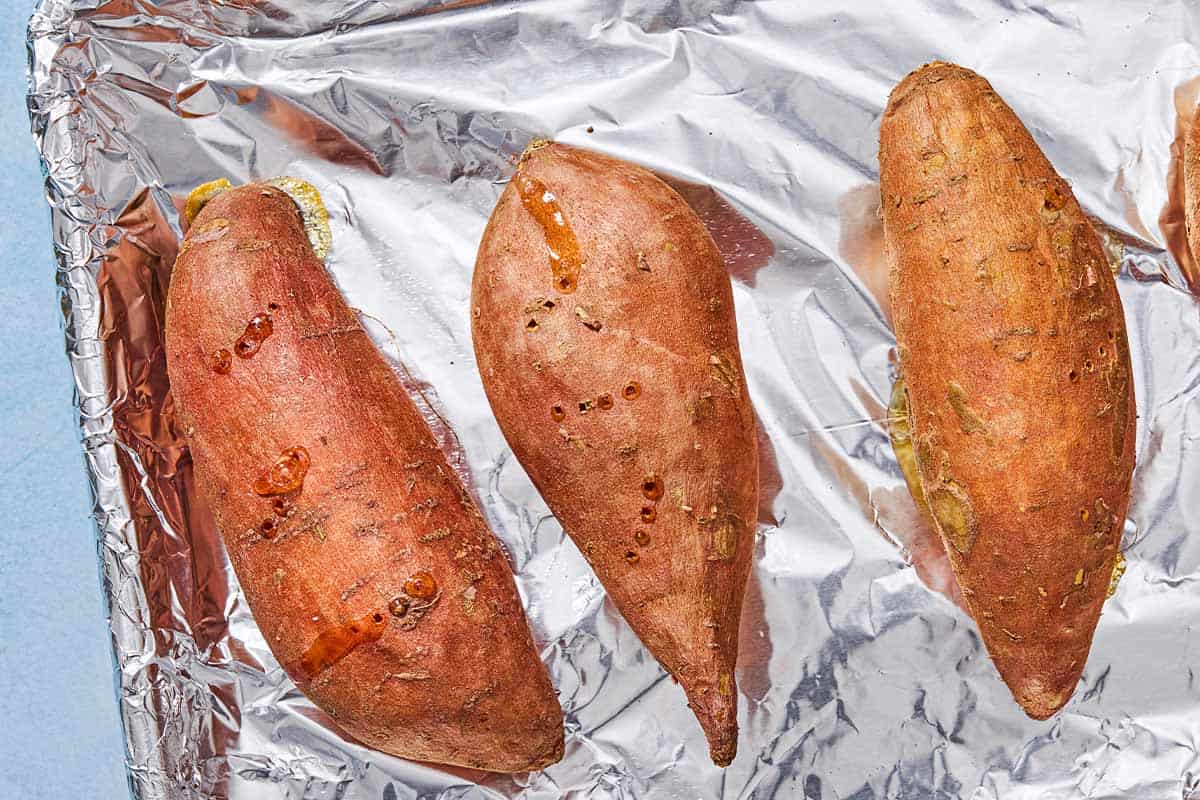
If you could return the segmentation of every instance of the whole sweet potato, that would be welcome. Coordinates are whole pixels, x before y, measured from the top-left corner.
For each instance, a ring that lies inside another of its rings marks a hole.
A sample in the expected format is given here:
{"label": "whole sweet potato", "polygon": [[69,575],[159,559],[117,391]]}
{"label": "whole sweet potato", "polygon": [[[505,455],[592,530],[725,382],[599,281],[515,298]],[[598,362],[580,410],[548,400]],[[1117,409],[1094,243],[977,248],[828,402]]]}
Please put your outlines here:
{"label": "whole sweet potato", "polygon": [[942,538],[964,596],[993,661],[1018,702],[1032,718],[1045,719],[1067,703],[1084,666],[1095,627],[1119,560],[1118,548],[1129,499],[1136,415],[1125,323],[1115,283],[1098,237],[1073,195],[1016,116],[983,78],[959,66],[935,62],[909,75],[891,93],[880,131],[881,200],[902,381],[894,406],[908,418],[895,438],[917,502],[927,504]]}
{"label": "whole sweet potato", "polygon": [[[254,617],[277,659],[302,690],[346,731],[370,746],[398,756],[505,772],[539,768],[560,758],[563,750],[561,711],[531,638],[507,561],[413,403],[342,298],[306,236],[306,223],[291,196],[273,185],[256,184],[227,189],[213,184],[181,247],[169,289],[166,325],[167,358],[172,391],[191,451],[203,500],[212,510]],[[324,249],[319,218],[308,220],[313,242]],[[312,188],[294,181],[283,185],[311,200]]]}
{"label": "whole sweet potato", "polygon": [[730,282],[716,245],[701,221],[677,193],[648,171],[620,160],[558,144],[537,142],[527,151],[495,208],[480,245],[472,291],[473,335],[478,364],[491,406],[517,458],[641,640],[682,687],[708,739],[713,761],[726,766],[735,755],[737,733],[735,667],[740,612],[753,548],[758,485],[755,421],[741,365]]}

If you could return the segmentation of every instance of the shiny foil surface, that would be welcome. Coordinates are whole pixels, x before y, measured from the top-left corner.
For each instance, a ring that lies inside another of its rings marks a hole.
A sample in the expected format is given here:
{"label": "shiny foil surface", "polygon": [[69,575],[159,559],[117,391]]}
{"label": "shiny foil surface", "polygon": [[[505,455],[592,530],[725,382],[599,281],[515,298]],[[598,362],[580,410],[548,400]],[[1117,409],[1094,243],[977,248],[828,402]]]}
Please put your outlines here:
{"label": "shiny foil surface", "polygon": [[[131,782],[137,798],[303,798],[854,798],[1200,798],[1200,332],[1200,270],[1185,253],[1178,155],[1200,88],[1200,6],[1187,0],[802,2],[798,0],[358,0],[351,2],[44,0],[30,23],[30,115],[42,157],[86,464],[91,480]],[[241,182],[290,174],[316,185],[331,213],[333,276],[424,407],[510,556],[532,626],[564,708],[567,742],[564,760],[541,773],[501,776],[406,762],[344,740],[276,664],[245,604],[207,511],[197,503],[190,459],[175,421],[162,348],[163,305],[190,188],[219,177]],[[973,621],[959,608],[940,548],[916,515],[888,442],[886,415],[894,357],[878,216],[877,131],[889,89],[910,70],[939,57],[984,74],[1023,120],[1107,239],[1129,324],[1139,416],[1133,500],[1123,542],[1129,568],[1102,616],[1082,682],[1065,710],[1044,723],[1025,718],[987,658]],[[516,157],[532,137],[549,137],[635,161],[672,180],[711,228],[733,277],[741,344],[763,438],[763,492],[755,563],[741,624],[739,756],[728,770],[715,769],[682,693],[638,642],[506,447],[477,378],[469,335],[469,283],[479,237]]]}

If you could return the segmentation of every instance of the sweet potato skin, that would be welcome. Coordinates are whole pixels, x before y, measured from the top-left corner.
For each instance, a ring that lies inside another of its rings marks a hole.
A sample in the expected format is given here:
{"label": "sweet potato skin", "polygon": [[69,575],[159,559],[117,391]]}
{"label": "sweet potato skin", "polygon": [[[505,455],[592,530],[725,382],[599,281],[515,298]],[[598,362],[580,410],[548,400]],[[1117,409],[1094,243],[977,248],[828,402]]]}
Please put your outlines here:
{"label": "sweet potato skin", "polygon": [[[560,758],[563,747],[561,712],[530,635],[506,558],[395,375],[369,339],[308,243],[297,208],[287,194],[269,185],[246,185],[217,195],[200,211],[183,243],[169,289],[166,322],[167,359],[174,401],[193,457],[202,499],[212,510],[254,617],[277,659],[310,698],[350,734],[372,747],[397,756],[504,772],[536,769]],[[311,462],[298,494],[264,497],[253,486],[284,450],[305,447]],[[355,619],[377,634],[323,670],[313,670],[313,645]],[[270,314],[272,329],[252,358],[233,357],[226,375],[214,369],[213,353],[232,346],[256,315]],[[389,612],[389,600],[430,589],[405,583],[422,572],[433,578],[437,594],[411,605],[434,604],[401,617]],[[271,509],[283,497],[292,505],[281,516]]]}
{"label": "sweet potato skin", "polygon": [[1197,107],[1191,121],[1191,125],[1184,142],[1183,169],[1185,224],[1188,244],[1193,260],[1200,264],[1200,107]]}
{"label": "sweet potato skin", "polygon": [[[722,766],[733,760],[737,736],[735,668],[740,611],[752,555],[758,486],[755,421],[741,365],[730,282],[713,239],[681,197],[648,171],[617,159],[550,142],[527,151],[492,215],[479,248],[472,288],[473,340],[484,388],[506,439],[543,497],[596,572],[613,601],[645,645],[682,687],[708,739],[713,760]],[[549,191],[577,241],[570,245],[553,244],[521,196],[531,178]],[[582,261],[573,291],[562,291],[547,257],[551,243],[561,252],[577,252]]]}
{"label": "sweet potato skin", "polygon": [[969,607],[996,667],[1027,714],[1040,720],[1051,715],[1069,699],[1081,674],[1113,571],[1128,503],[1133,465],[1136,410],[1124,318],[1115,283],[1097,235],[1072,194],[1014,113],[979,75],[955,65],[934,62],[909,75],[892,91],[880,130],[881,201],[901,371],[906,386],[920,482]]}

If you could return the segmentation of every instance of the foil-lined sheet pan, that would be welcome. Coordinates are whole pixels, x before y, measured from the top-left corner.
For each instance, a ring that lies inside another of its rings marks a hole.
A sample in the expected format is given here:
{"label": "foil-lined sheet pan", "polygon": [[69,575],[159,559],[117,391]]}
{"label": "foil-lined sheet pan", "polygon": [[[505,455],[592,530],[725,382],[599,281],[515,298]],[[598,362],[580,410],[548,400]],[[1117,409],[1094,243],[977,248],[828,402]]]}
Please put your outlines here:
{"label": "foil-lined sheet pan", "polygon": [[[30,23],[30,115],[42,156],[86,463],[90,475],[132,787],[137,798],[702,797],[854,798],[1200,798],[1200,362],[1199,269],[1185,253],[1178,168],[1182,132],[1200,93],[1200,8],[1191,1],[903,0],[885,3],[774,0],[379,0],[344,3],[274,3],[251,0],[43,0]],[[315,183],[332,212],[332,273],[427,408],[511,557],[533,628],[566,712],[567,755],[545,772],[504,777],[404,762],[344,741],[283,675],[250,617],[206,510],[196,504],[190,460],[175,424],[161,349],[163,301],[181,231],[181,203],[192,186],[222,176],[238,182],[285,174]],[[1046,723],[1027,720],[1002,685],[904,488],[884,428],[894,352],[880,249],[876,153],[879,119],[889,90],[908,70],[937,57],[981,71],[1018,112],[1108,239],[1129,324],[1139,408],[1138,463],[1124,545],[1129,568],[1101,621],[1082,684],[1067,709]],[[516,155],[536,135],[593,148],[649,166],[675,182],[714,232],[733,275],[741,340],[764,441],[764,490],[755,566],[742,619],[740,756],[725,772],[714,768],[682,695],[633,636],[506,448],[475,373],[468,328],[469,280],[478,238]]]}

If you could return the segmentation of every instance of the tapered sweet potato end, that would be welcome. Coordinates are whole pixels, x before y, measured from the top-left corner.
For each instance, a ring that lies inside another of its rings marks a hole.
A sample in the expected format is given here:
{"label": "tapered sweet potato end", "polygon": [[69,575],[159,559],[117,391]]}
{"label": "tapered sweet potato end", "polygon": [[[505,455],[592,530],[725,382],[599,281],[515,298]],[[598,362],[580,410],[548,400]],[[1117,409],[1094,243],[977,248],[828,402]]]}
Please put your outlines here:
{"label": "tapered sweet potato end", "polygon": [[[711,760],[719,767],[728,767],[736,756],[738,735],[736,693],[732,692],[729,697],[721,694],[714,688],[709,690],[704,700],[693,699],[689,692],[689,705],[697,718],[708,742]],[[707,695],[717,694],[717,697],[710,700]]]}
{"label": "tapered sweet potato end", "polygon": [[[1073,695],[1082,671],[1082,662],[1075,668],[1056,665],[1051,655],[1051,663],[1044,665],[1031,665],[1023,658],[1017,663],[997,662],[997,666],[1014,699],[1029,717],[1040,721],[1051,717],[1067,704]],[[1019,662],[1025,662],[1024,667]]]}
{"label": "tapered sweet potato end", "polygon": [[562,722],[562,713],[552,688],[547,682],[540,698],[541,711],[530,714],[531,723],[525,731],[515,731],[514,740],[511,746],[511,758],[497,771],[508,772],[523,772],[540,770],[561,760],[564,753],[564,728]]}
{"label": "tapered sweet potato end", "polygon": [[400,758],[501,774],[523,773],[541,770],[561,760],[564,753],[564,735],[560,711],[552,697],[546,700],[551,705],[527,724],[522,720],[499,725],[469,726],[425,735],[418,745],[399,727],[382,735],[374,732],[365,720],[342,720],[343,730],[373,748]]}
{"label": "tapered sweet potato end", "polygon": [[989,86],[986,80],[971,70],[953,63],[933,61],[911,72],[895,86],[890,94],[885,111],[885,118],[893,113],[912,97],[926,87],[947,80],[960,80],[977,81],[985,86]]}

